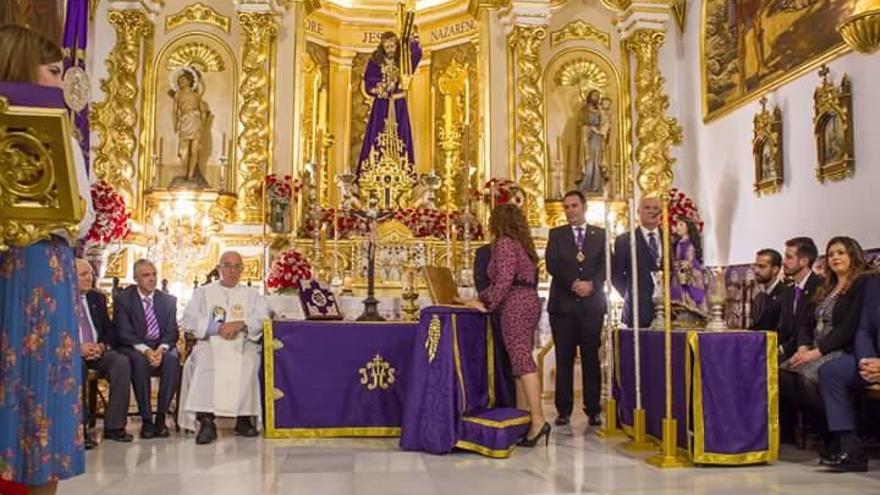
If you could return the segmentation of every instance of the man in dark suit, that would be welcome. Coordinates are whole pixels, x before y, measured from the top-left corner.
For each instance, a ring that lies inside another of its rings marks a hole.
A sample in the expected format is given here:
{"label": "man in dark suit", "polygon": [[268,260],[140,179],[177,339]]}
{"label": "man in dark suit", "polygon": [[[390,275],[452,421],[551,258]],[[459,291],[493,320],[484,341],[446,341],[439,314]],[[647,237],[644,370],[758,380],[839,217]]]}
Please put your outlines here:
{"label": "man in dark suit", "polygon": [[819,383],[827,418],[829,431],[836,436],[840,446],[840,451],[823,457],[820,463],[829,467],[832,471],[843,472],[868,471],[868,459],[856,435],[856,415],[855,396],[866,386],[880,384],[880,278],[874,276],[866,282],[861,316],[855,339],[854,354],[846,353],[834,360],[828,362],[819,369]]}
{"label": "man in dark suit", "polygon": [[[496,405],[500,407],[516,407],[516,394],[515,383],[509,358],[503,343],[500,314],[492,312],[489,316],[493,331],[496,368],[495,385]],[[488,275],[488,266],[491,260],[492,244],[487,244],[475,250],[474,269],[474,275],[475,289],[480,292],[492,285]]]}
{"label": "man in dark suit", "polygon": [[604,287],[606,276],[606,241],[604,229],[586,225],[586,200],[580,191],[572,191],[565,195],[563,203],[568,224],[550,230],[545,256],[547,269],[552,278],[548,308],[555,346],[556,368],[555,401],[558,414],[556,425],[569,424],[573,405],[573,367],[576,349],[580,348],[582,363],[584,410],[589,417],[589,425],[600,426],[600,408],[601,378],[598,353],[606,306]]}
{"label": "man in dark suit", "polygon": [[[108,314],[105,296],[99,292],[92,290],[94,279],[93,269],[85,259],[76,259],[76,266],[78,284],[77,315],[81,347],[80,351],[84,364],[84,377],[89,369],[97,370],[109,381],[109,397],[104,417],[104,438],[120,442],[132,442],[132,436],[125,432],[131,380],[129,360],[122,354],[114,350],[115,344],[112,324]],[[92,448],[97,445],[91,435],[86,431],[85,445],[87,449]],[[85,425],[89,419],[84,406],[83,420]],[[88,398],[83,393],[83,401]]]}
{"label": "man in dark suit", "polygon": [[791,286],[786,288],[780,298],[780,317],[778,327],[779,356],[780,362],[789,358],[797,349],[798,334],[805,328],[812,336],[812,330],[815,326],[815,304],[812,299],[816,291],[821,286],[822,278],[812,272],[812,266],[818,256],[818,250],[813,240],[808,237],[796,237],[787,241],[783,261],[783,272],[786,278],[792,282]]}
{"label": "man in dark suit", "polygon": [[[662,261],[662,239],[659,226],[661,218],[661,201],[655,198],[642,198],[638,207],[639,226],[635,229],[639,300],[638,301],[638,328],[650,328],[655,313],[653,300],[654,282],[652,275],[660,268]],[[633,273],[630,234],[626,232],[618,236],[615,241],[614,255],[612,259],[612,283],[617,291],[624,299],[622,321],[624,325],[631,328],[635,326],[633,306],[634,293],[632,281]]]}
{"label": "man in dark suit", "polygon": [[[178,385],[180,362],[177,349],[178,329],[176,314],[176,298],[156,290],[157,276],[155,265],[150,260],[140,259],[134,263],[134,277],[136,285],[127,288],[114,299],[116,327],[122,348],[131,361],[133,388],[143,422],[141,437],[145,439],[170,436],[165,421],[170,404]],[[156,415],[154,421],[151,406],[151,386],[150,375],[153,368],[160,371],[160,382]]]}
{"label": "man in dark suit", "polygon": [[782,265],[782,256],[778,251],[771,249],[762,249],[756,253],[756,260],[753,266],[756,282],[760,285],[751,305],[751,323],[748,329],[755,330],[777,330],[781,311],[781,298],[785,288],[780,279],[780,273]]}

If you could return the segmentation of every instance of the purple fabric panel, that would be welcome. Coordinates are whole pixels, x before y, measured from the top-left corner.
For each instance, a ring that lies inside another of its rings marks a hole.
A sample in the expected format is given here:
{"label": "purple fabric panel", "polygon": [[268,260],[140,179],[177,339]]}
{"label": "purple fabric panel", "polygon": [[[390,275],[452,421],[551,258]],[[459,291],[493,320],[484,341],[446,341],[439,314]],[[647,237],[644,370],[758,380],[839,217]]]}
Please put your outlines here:
{"label": "purple fabric panel", "polygon": [[[88,25],[89,13],[88,0],[67,0],[67,12],[64,29],[62,47],[68,55],[64,58],[64,66],[65,70],[75,65],[86,71],[86,65],[84,57],[88,39]],[[89,106],[74,115],[74,124],[77,130],[78,138],[86,165],[88,171],[89,165]],[[82,52],[83,58],[76,59],[78,51]]]}
{"label": "purple fabric panel", "polygon": [[465,381],[466,402],[464,414],[468,415],[475,411],[485,409],[489,402],[489,377],[488,373],[486,328],[487,322],[487,316],[476,312],[462,313],[457,315],[458,325],[458,344],[461,357],[462,374]]}
{"label": "purple fabric panel", "polygon": [[[453,341],[452,322],[444,308],[431,307],[422,311],[411,357],[412,366],[401,434],[400,447],[405,450],[423,451],[436,454],[448,453],[452,450],[456,441],[456,425],[458,420],[457,401],[458,396],[453,353]],[[440,338],[434,359],[430,363],[426,345],[428,341],[429,325],[434,314],[440,317],[442,322]]]}
{"label": "purple fabric panel", "polygon": [[[646,432],[655,438],[662,439],[662,421],[665,417],[666,405],[664,331],[642,330],[640,334],[641,381],[642,405],[646,415]],[[686,332],[672,332],[672,350],[673,416],[678,422],[678,445],[683,448],[687,446],[687,411],[685,369]],[[619,407],[621,424],[633,425],[633,410],[636,406],[635,389],[633,337],[634,333],[631,329],[620,329],[620,352],[621,382],[617,391],[620,400]]]}
{"label": "purple fabric panel", "polygon": [[768,450],[769,432],[766,344],[766,332],[731,332],[727,333],[703,333],[699,335],[700,364],[702,384],[702,403],[704,422],[704,450],[708,453],[734,454]]}
{"label": "purple fabric panel", "polygon": [[[411,375],[411,355],[416,324],[369,324],[314,322],[274,322],[274,337],[282,342],[283,347],[274,353],[274,385],[285,395],[275,402],[275,428],[380,427],[396,427],[402,423],[407,378]],[[369,390],[361,382],[360,368],[364,368],[378,354],[395,369],[395,380],[387,390]]]}
{"label": "purple fabric panel", "polygon": [[[505,451],[517,443],[528,431],[529,423],[500,427],[495,427],[462,420],[459,437],[461,441],[469,442],[494,451]],[[496,421],[505,421],[520,418],[528,418],[528,413],[510,408],[493,408],[471,417]]]}
{"label": "purple fabric panel", "polygon": [[10,105],[49,108],[65,108],[62,90],[59,88],[48,87],[25,83],[9,82],[0,82],[0,94],[8,99]]}

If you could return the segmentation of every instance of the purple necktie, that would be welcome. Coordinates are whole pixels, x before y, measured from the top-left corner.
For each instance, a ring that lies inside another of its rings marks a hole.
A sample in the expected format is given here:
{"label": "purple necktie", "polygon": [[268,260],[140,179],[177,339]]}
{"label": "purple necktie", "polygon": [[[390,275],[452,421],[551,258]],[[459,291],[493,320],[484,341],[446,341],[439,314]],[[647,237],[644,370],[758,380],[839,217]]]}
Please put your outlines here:
{"label": "purple necktie", "polygon": [[795,286],[794,308],[796,312],[799,305],[799,304],[804,292],[804,289],[798,286]]}
{"label": "purple necktie", "polygon": [[147,341],[157,341],[160,337],[160,332],[159,328],[151,300],[151,299],[145,296],[142,300],[147,323],[147,332],[146,337]]}
{"label": "purple necktie", "polygon": [[583,227],[575,227],[576,233],[576,243],[579,251],[583,249],[583,245],[584,237]]}
{"label": "purple necktie", "polygon": [[85,304],[84,298],[80,298],[77,312],[78,314],[78,322],[80,333],[82,343],[94,343],[94,339],[90,322],[88,318],[88,309]]}

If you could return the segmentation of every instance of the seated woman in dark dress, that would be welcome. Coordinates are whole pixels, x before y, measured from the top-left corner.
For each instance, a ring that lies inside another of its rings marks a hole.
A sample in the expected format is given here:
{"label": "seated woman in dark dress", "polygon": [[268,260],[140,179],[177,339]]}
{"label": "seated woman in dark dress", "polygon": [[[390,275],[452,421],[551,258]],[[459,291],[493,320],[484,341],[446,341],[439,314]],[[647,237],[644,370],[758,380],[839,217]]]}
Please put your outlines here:
{"label": "seated woman in dark dress", "polygon": [[[815,425],[825,425],[824,412],[818,384],[819,367],[852,349],[856,330],[862,310],[863,294],[867,264],[861,245],[852,238],[841,236],[833,238],[828,242],[826,250],[827,275],[821,288],[815,293],[816,309],[815,328],[802,327],[798,331],[798,350],[791,358],[780,365],[780,389],[782,400],[792,404],[816,418]],[[833,445],[826,439],[825,449],[835,449]]]}

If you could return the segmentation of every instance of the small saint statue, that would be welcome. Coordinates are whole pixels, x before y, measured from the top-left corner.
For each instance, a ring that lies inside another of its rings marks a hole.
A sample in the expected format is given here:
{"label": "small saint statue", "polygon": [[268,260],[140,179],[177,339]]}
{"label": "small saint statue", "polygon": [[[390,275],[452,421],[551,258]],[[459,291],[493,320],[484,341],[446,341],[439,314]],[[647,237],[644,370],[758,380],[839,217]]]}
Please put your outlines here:
{"label": "small saint statue", "polygon": [[172,187],[181,186],[187,187],[204,188],[209,186],[199,168],[201,157],[203,134],[207,124],[212,116],[207,104],[203,99],[199,91],[200,76],[197,70],[188,66],[183,66],[176,71],[173,80],[172,88],[168,93],[173,100],[172,118],[175,132],[178,136],[178,155],[181,164],[184,168],[185,174],[176,178],[172,182]]}

